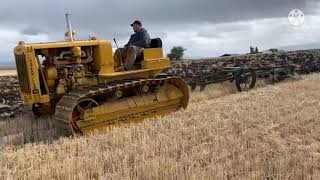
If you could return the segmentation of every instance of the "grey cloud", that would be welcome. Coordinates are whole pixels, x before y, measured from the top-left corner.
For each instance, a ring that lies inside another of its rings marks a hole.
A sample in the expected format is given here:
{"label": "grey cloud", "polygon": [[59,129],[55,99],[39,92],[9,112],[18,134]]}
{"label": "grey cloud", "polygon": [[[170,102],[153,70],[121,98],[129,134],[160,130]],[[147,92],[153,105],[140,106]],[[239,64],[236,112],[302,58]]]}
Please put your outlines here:
{"label": "grey cloud", "polygon": [[200,37],[204,37],[204,38],[208,37],[213,38],[219,38],[223,37],[223,35],[229,34],[235,32],[249,32],[252,28],[251,24],[248,22],[240,22],[242,23],[237,22],[236,23],[232,23],[218,24],[212,25],[208,28],[203,28],[203,30],[199,31],[198,31],[197,35]]}
{"label": "grey cloud", "polygon": [[21,31],[22,34],[27,35],[34,36],[45,32],[41,30],[33,27],[28,27],[24,29]]}
{"label": "grey cloud", "polygon": [[172,26],[182,30],[188,24],[215,23],[229,22],[254,19],[286,16],[290,9],[297,8],[305,10],[306,6],[308,0],[221,0],[201,0],[197,1],[191,0],[138,0],[134,1],[130,0],[125,1],[111,0],[93,0],[89,1],[85,0],[62,0],[50,1],[36,0],[30,1],[12,0],[5,3],[0,8],[0,21],[3,24],[16,24],[23,23],[40,26],[41,31],[50,33],[57,32],[61,33],[65,30],[64,15],[65,12],[71,12],[73,15],[72,21],[76,28],[82,31],[90,31],[108,38],[118,36],[123,38],[131,34],[129,24],[135,19],[141,19],[147,27],[151,27],[161,25],[163,29]]}
{"label": "grey cloud", "polygon": [[[237,22],[243,22],[258,19],[286,17],[291,9],[299,8],[307,14],[315,13],[314,4],[318,0],[197,0],[121,0],[56,0],[52,1],[40,0],[23,1],[21,0],[10,0],[2,3],[0,7],[0,21],[2,28],[9,27],[13,28],[22,34],[29,35],[37,35],[41,33],[48,34],[49,40],[62,40],[66,29],[64,13],[69,12],[72,14],[72,23],[77,32],[78,36],[82,39],[86,39],[90,35],[96,35],[98,38],[109,39],[117,38],[121,44],[127,41],[132,31],[129,25],[134,19],[140,19],[153,37],[160,37],[166,39],[165,46],[177,45],[168,38],[173,32],[188,32],[188,30],[196,31],[196,36],[205,38],[207,37],[220,39],[224,34],[236,34],[240,32],[252,31],[251,26]],[[185,38],[178,45],[186,46],[188,44],[200,44],[196,40],[191,43],[191,38]],[[190,51],[193,49],[198,52],[197,56],[201,56],[200,47],[189,47]],[[201,28],[208,24],[211,28]],[[213,51],[209,50],[201,54],[209,53]]]}
{"label": "grey cloud", "polygon": [[282,46],[278,47],[279,49],[286,50],[298,50],[307,49],[311,49],[320,48],[320,44],[319,42],[315,42],[313,43],[301,44],[286,46]]}
{"label": "grey cloud", "polygon": [[207,38],[207,37],[214,38],[221,38],[223,37],[221,32],[211,31],[206,30],[202,30],[202,31],[197,32],[197,36]]}

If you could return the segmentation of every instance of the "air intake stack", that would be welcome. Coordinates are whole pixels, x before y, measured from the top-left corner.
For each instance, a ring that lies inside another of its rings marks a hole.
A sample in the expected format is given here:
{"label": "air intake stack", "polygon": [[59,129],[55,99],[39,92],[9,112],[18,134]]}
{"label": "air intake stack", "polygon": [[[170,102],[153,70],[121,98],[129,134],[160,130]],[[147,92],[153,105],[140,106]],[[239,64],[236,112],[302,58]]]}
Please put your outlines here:
{"label": "air intake stack", "polygon": [[66,35],[65,33],[66,37],[66,40],[73,42],[74,40],[75,33],[72,28],[70,18],[70,14],[66,13],[65,16],[66,16],[67,30]]}

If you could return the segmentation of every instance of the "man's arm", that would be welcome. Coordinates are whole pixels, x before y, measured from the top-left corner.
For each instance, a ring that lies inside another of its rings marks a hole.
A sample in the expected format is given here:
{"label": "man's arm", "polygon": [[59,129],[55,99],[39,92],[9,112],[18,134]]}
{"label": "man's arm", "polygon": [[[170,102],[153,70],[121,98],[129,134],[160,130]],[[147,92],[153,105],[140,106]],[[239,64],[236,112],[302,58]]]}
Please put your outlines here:
{"label": "man's arm", "polygon": [[126,48],[132,43],[133,39],[133,35],[131,35],[129,40],[127,44],[123,46],[125,47],[123,48]]}
{"label": "man's arm", "polygon": [[141,33],[140,35],[140,39],[137,41],[130,44],[130,45],[134,45],[136,46],[145,48],[146,47],[149,45],[151,40],[150,41],[150,37],[146,29],[145,31],[139,32]]}

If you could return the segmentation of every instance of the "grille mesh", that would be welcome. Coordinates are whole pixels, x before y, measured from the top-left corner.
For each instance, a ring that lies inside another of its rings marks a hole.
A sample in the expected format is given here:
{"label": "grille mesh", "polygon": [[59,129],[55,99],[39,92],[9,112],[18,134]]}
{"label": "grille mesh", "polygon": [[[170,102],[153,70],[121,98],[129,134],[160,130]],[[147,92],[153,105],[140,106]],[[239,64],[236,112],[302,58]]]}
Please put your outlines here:
{"label": "grille mesh", "polygon": [[17,70],[18,76],[20,87],[21,92],[28,93],[30,94],[30,87],[28,75],[28,71],[26,61],[26,57],[23,53],[22,55],[15,55],[16,63]]}

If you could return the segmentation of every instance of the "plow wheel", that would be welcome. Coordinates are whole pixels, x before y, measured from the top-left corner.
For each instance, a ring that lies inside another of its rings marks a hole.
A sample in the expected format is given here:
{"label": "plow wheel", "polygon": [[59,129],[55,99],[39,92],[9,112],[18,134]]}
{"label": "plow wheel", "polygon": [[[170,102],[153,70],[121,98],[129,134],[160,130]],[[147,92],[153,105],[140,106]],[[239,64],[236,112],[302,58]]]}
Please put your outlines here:
{"label": "plow wheel", "polygon": [[87,99],[83,99],[78,101],[77,103],[73,108],[69,118],[69,122],[71,127],[74,132],[73,133],[81,134],[81,131],[77,130],[79,129],[76,124],[76,122],[83,119],[85,111],[94,107],[96,107],[99,105],[95,100],[88,98]]}
{"label": "plow wheel", "polygon": [[201,92],[205,90],[206,85],[205,84],[201,84],[200,89]]}
{"label": "plow wheel", "polygon": [[238,91],[240,92],[247,91],[253,88],[255,88],[254,87],[256,83],[256,74],[254,70],[250,69],[248,70],[244,70],[240,75],[236,77],[236,86]]}
{"label": "plow wheel", "polygon": [[195,91],[197,86],[195,83],[191,83],[193,84],[189,84],[189,85],[191,89],[191,91]]}

